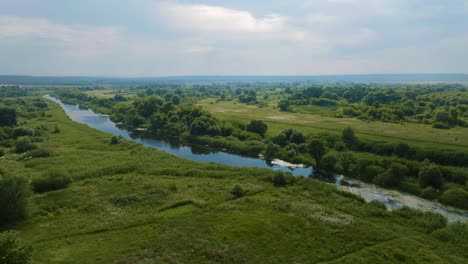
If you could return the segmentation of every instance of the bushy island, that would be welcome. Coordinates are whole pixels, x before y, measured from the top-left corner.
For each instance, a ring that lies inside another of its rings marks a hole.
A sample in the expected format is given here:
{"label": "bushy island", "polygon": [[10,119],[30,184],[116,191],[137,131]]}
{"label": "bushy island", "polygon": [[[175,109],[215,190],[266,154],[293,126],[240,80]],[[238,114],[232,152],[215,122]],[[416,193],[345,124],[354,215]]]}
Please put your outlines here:
{"label": "bushy island", "polygon": [[[338,173],[387,188],[393,188],[459,208],[468,209],[468,191],[466,186],[468,157],[467,148],[455,148],[428,144],[423,146],[414,144],[402,138],[399,142],[390,137],[383,140],[370,139],[367,135],[357,133],[351,125],[337,131],[320,131],[316,133],[305,133],[300,128],[287,128],[274,133],[269,131],[269,126],[274,128],[281,123],[267,120],[222,119],[198,105],[198,102],[208,99],[214,99],[218,102],[231,100],[238,103],[239,110],[250,104],[256,104],[260,107],[267,107],[269,101],[279,101],[278,111],[292,109],[294,105],[312,104],[316,100],[335,100],[337,106],[339,101],[343,107],[335,111],[346,111],[348,107],[362,106],[368,112],[377,109],[389,117],[381,120],[388,122],[440,122],[438,113],[446,111],[451,113],[446,121],[447,125],[464,125],[468,107],[468,101],[466,87],[458,85],[448,85],[420,86],[400,88],[396,87],[350,86],[346,85],[329,87],[275,84],[287,87],[283,89],[275,89],[273,84],[258,84],[252,87],[247,84],[227,85],[182,85],[157,84],[121,90],[110,97],[98,97],[76,90],[57,90],[54,95],[65,101],[83,105],[110,115],[111,119],[125,128],[145,136],[153,136],[173,141],[205,145],[239,154],[254,156],[261,154],[267,159],[271,160],[276,158],[314,166],[319,177],[331,177],[331,173]],[[414,114],[425,110],[426,120],[414,118]],[[319,104],[329,111],[329,104]],[[369,114],[359,117],[368,120]],[[283,102],[288,102],[288,107],[282,107]],[[432,105],[426,105],[427,100],[431,100]],[[93,90],[93,88],[83,88],[82,90]],[[395,114],[396,110],[405,112]],[[260,94],[264,95],[259,103]],[[276,96],[274,100],[269,96]]]}
{"label": "bushy island", "polygon": [[[71,121],[57,105],[46,101],[36,94],[44,94],[39,90],[30,90],[26,95],[6,94],[0,98],[0,114],[9,116],[8,123],[1,124],[0,193],[0,258],[2,263],[281,263],[289,262],[304,263],[326,262],[333,263],[464,263],[468,257],[468,226],[464,223],[449,223],[441,215],[404,208],[388,212],[383,205],[377,202],[367,203],[357,196],[341,191],[334,186],[316,180],[263,169],[234,168],[221,165],[192,162],[122,139],[112,141],[109,135]],[[434,169],[430,165],[426,172],[431,173]]]}

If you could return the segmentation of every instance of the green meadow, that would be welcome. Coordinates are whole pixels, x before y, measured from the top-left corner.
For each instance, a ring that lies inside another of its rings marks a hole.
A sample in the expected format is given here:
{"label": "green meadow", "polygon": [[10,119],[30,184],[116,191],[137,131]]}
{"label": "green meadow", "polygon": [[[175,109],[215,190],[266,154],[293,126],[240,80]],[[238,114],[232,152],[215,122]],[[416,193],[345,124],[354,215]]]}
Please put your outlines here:
{"label": "green meadow", "polygon": [[340,133],[344,128],[350,126],[356,131],[356,135],[370,140],[390,142],[399,142],[404,141],[416,146],[425,147],[447,149],[466,149],[468,146],[468,128],[458,127],[447,130],[433,129],[430,125],[414,123],[389,123],[377,121],[366,121],[355,118],[337,118],[329,113],[334,111],[328,107],[299,107],[293,108],[296,112],[282,112],[277,109],[274,101],[265,107],[260,107],[257,105],[248,105],[233,101],[221,101],[211,98],[200,101],[198,104],[219,118],[232,121],[241,120],[245,122],[254,119],[258,119],[267,123],[269,128],[268,134],[275,135],[288,128],[293,128],[308,134],[322,132]]}

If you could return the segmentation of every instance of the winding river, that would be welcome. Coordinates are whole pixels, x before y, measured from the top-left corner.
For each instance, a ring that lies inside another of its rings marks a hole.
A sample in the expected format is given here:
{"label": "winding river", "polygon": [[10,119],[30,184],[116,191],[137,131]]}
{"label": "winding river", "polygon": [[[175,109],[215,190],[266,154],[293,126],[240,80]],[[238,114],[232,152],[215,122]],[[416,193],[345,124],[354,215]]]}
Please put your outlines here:
{"label": "winding river", "polygon": [[[128,131],[118,128],[116,124],[110,120],[108,116],[98,114],[88,109],[82,109],[77,105],[67,104],[52,96],[46,95],[43,97],[60,105],[65,112],[73,121],[85,124],[95,129],[133,141],[171,153],[180,157],[200,162],[211,162],[224,164],[232,166],[266,168],[288,172],[298,176],[309,176],[313,173],[313,168],[299,165],[290,164],[280,160],[275,160],[270,163],[260,158],[245,157],[220,151],[215,151],[208,148],[197,146],[191,146],[175,145],[163,140],[146,138],[132,137]],[[373,185],[364,183],[354,180],[347,180],[342,176],[337,176],[330,181],[343,189],[356,194],[362,197],[367,201],[378,201],[384,203],[388,209],[392,210],[406,206],[426,211],[432,211],[437,212],[447,217],[450,222],[457,221],[468,221],[468,211],[461,210],[423,199],[419,197],[399,192],[399,191],[383,189]]]}

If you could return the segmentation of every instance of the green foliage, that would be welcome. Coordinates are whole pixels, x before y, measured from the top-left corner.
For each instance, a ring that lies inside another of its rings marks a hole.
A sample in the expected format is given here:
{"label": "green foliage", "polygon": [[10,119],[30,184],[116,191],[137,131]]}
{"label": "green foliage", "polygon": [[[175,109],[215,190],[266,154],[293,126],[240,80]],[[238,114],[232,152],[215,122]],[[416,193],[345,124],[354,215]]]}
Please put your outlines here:
{"label": "green foliage", "polygon": [[409,208],[410,207],[403,207],[393,211],[393,213],[404,218],[408,219],[410,224],[420,230],[427,233],[431,233],[436,230],[446,227],[447,223],[447,219],[443,216],[437,213],[429,212],[425,212]]}
{"label": "green foliage", "polygon": [[418,175],[419,179],[419,183],[421,187],[432,187],[436,189],[441,189],[443,182],[442,172],[441,171],[437,165],[431,164],[421,168]]}
{"label": "green foliage", "polygon": [[21,177],[5,176],[0,176],[0,226],[3,225],[15,224],[19,221],[25,219],[28,215],[28,206],[30,194],[29,184],[25,179]]}
{"label": "green foliage", "polygon": [[444,191],[438,200],[443,203],[449,205],[467,210],[468,210],[468,192],[461,188],[454,188]]}
{"label": "green foliage", "polygon": [[33,158],[44,158],[49,157],[54,155],[54,153],[52,151],[40,148],[37,148],[32,150],[27,153],[28,155],[29,156]]}
{"label": "green foliage", "polygon": [[235,198],[239,198],[243,197],[246,193],[247,191],[239,184],[235,184],[231,190],[230,192],[233,197]]}
{"label": "green foliage", "polygon": [[41,177],[37,178],[32,181],[32,186],[34,191],[38,193],[40,193],[67,188],[71,182],[71,178],[66,173],[59,171],[52,171],[48,173],[47,173]]}
{"label": "green foliage", "polygon": [[264,155],[267,160],[270,160],[276,157],[277,157],[279,150],[280,149],[278,145],[274,144],[273,142],[269,142],[266,146],[265,148]]}
{"label": "green foliage", "polygon": [[267,131],[268,127],[263,121],[259,120],[253,120],[246,126],[247,131],[258,134],[263,137]]}
{"label": "green foliage", "polygon": [[28,137],[20,137],[16,142],[15,147],[15,151],[18,153],[22,153],[26,152],[30,150],[36,149],[37,147],[36,145],[32,143],[31,139]]}
{"label": "green foliage", "polygon": [[433,200],[435,199],[440,195],[436,192],[438,191],[431,186],[430,186],[428,187],[427,187],[422,191],[420,196],[426,199]]}
{"label": "green foliage", "polygon": [[327,152],[323,157],[320,162],[320,168],[328,172],[342,173],[342,167],[340,163],[340,157],[337,153],[333,152]]}
{"label": "green foliage", "polygon": [[281,171],[275,171],[272,177],[272,181],[274,186],[281,187],[288,185],[290,179],[287,178],[291,178],[289,177],[291,176]]}
{"label": "green foliage", "polygon": [[441,129],[450,129],[450,126],[446,124],[438,122],[436,124],[435,122],[432,126],[432,128]]}
{"label": "green foliage", "polygon": [[16,139],[22,136],[31,136],[31,137],[35,135],[35,131],[32,129],[24,127],[17,127],[12,130],[11,135],[14,139]]}
{"label": "green foliage", "polygon": [[9,231],[7,232],[0,232],[0,263],[5,264],[26,264],[31,262],[32,247],[23,243],[23,242],[19,240],[16,232]]}
{"label": "green foliage", "polygon": [[356,139],[355,133],[353,128],[348,126],[349,127],[345,127],[342,132],[342,140],[349,146],[355,145]]}
{"label": "green foliage", "polygon": [[8,108],[0,107],[0,127],[3,126],[16,126],[17,122],[17,115],[16,110],[12,108]]}
{"label": "green foliage", "polygon": [[122,140],[122,137],[118,136],[112,136],[110,142],[111,145],[120,144]]}
{"label": "green foliage", "polygon": [[311,154],[314,158],[316,162],[317,167],[320,167],[320,162],[322,158],[326,153],[327,152],[326,145],[325,141],[320,139],[312,139],[308,144],[308,149]]}
{"label": "green foliage", "polygon": [[391,163],[388,170],[385,172],[379,175],[374,179],[374,183],[380,186],[387,187],[395,187],[399,185],[402,179],[406,176],[408,172],[408,168],[405,165],[397,163]]}

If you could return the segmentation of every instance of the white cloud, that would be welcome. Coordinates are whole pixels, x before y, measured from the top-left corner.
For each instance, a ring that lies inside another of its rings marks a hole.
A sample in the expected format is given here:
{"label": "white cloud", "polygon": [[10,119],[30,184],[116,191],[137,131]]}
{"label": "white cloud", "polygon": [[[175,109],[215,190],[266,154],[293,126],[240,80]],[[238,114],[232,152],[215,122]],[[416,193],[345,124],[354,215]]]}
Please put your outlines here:
{"label": "white cloud", "polygon": [[247,11],[241,10],[230,9],[218,6],[200,5],[187,5],[176,3],[165,3],[158,6],[159,14],[163,16],[170,25],[179,29],[194,31],[236,33],[268,33],[282,31],[286,27],[287,21],[287,17],[276,14],[268,14],[262,17],[257,18]]}
{"label": "white cloud", "polygon": [[67,25],[55,23],[43,18],[25,18],[13,16],[0,16],[0,38],[32,38],[51,39],[57,41],[63,48],[62,54],[66,56],[75,56],[82,57],[90,56],[105,55],[116,52],[120,48],[122,35],[120,29],[115,27],[93,27],[85,25]]}
{"label": "white cloud", "polygon": [[185,40],[186,47],[182,49],[183,52],[200,53],[211,51],[219,48],[223,49],[227,47],[243,49],[268,48],[281,45],[286,45],[291,47],[307,45],[310,48],[322,51],[328,49],[327,39],[320,35],[305,29],[293,26],[289,22],[289,18],[283,15],[274,13],[268,13],[264,15],[256,16],[251,12],[245,10],[233,9],[219,6],[201,5],[182,4],[177,2],[164,2],[166,3],[156,5],[156,22],[160,25],[166,26],[172,33],[179,32],[181,37]]}

